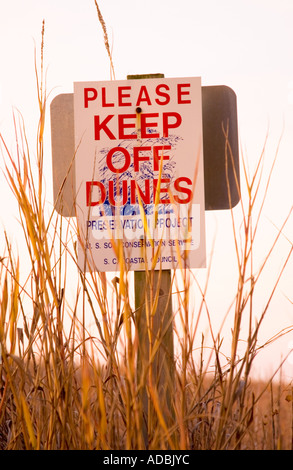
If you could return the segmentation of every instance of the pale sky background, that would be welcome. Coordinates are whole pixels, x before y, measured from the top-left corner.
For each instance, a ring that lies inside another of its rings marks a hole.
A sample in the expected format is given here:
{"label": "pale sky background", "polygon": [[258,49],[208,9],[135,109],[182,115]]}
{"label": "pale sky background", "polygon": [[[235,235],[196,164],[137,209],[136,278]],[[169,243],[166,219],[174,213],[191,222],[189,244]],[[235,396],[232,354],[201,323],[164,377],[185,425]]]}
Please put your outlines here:
{"label": "pale sky background", "polygon": [[[266,148],[265,173],[269,170],[281,135],[282,139],[270,190],[264,210],[260,233],[255,245],[255,268],[259,266],[279,227],[292,207],[293,191],[293,0],[147,0],[100,0],[99,5],[106,23],[113,54],[116,80],[126,79],[127,74],[164,73],[166,77],[180,77],[201,76],[203,85],[227,85],[236,92],[238,107],[239,147],[252,172],[260,155],[267,133],[269,137]],[[34,68],[34,42],[40,47],[42,20],[45,19],[45,63],[48,67],[47,86],[52,91],[49,100],[61,93],[73,92],[73,81],[110,80],[109,60],[104,47],[103,36],[93,0],[0,0],[0,132],[4,134],[8,145],[13,141],[12,109],[16,107],[23,114],[29,139],[35,145],[36,120],[38,116]],[[207,255],[209,259],[213,249],[212,269],[207,298],[215,333],[219,328],[233,296],[233,281],[236,271],[230,214],[222,211],[206,214]],[[272,303],[259,342],[265,342],[279,331],[293,324],[293,258],[291,258]],[[258,290],[254,307],[255,315],[259,316],[290,247],[290,242],[282,237],[263,276],[262,288]],[[271,373],[288,350],[293,338],[293,332],[265,351],[256,362],[258,376]],[[0,222],[17,238],[17,210],[1,174],[0,178],[1,190]],[[52,202],[51,172],[50,122],[48,113],[46,131],[46,146],[47,198]],[[292,216],[283,234],[293,242]],[[293,377],[293,361],[288,361],[283,372],[289,377]],[[195,274],[203,285],[206,274],[204,270]],[[228,342],[230,337],[229,316],[224,335]],[[239,223],[241,219],[240,207],[235,207],[234,214]]]}

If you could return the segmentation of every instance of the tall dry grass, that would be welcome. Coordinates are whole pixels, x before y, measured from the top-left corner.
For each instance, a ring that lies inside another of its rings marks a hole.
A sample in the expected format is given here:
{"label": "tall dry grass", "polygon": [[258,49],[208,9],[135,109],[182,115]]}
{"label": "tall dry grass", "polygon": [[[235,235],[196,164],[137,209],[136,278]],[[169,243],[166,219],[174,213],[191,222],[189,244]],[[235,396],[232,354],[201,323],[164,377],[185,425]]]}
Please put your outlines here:
{"label": "tall dry grass", "polygon": [[[39,113],[36,150],[27,141],[24,123],[20,115],[14,117],[16,150],[12,153],[1,134],[1,144],[6,178],[19,208],[19,224],[25,241],[21,253],[17,256],[8,234],[4,233],[6,247],[0,261],[0,337],[1,353],[0,376],[0,449],[174,449],[189,450],[212,449],[293,449],[292,384],[275,383],[271,380],[255,384],[251,377],[251,369],[258,351],[258,336],[279,281],[292,253],[292,241],[288,243],[288,255],[259,319],[254,319],[253,302],[262,272],[283,231],[281,227],[262,265],[256,271],[253,263],[254,245],[270,178],[264,191],[260,193],[263,155],[251,179],[243,161],[245,195],[239,203],[242,214],[241,235],[231,212],[238,272],[238,282],[233,303],[234,321],[228,362],[222,363],[222,335],[214,332],[212,316],[206,301],[209,276],[204,287],[197,286],[201,293],[201,302],[191,321],[190,300],[193,294],[195,273],[184,269],[171,277],[169,294],[162,298],[152,269],[147,272],[144,289],[146,301],[143,310],[134,306],[131,274],[126,270],[122,245],[116,240],[115,248],[120,268],[119,277],[106,276],[98,272],[85,273],[78,268],[76,260],[76,220],[60,217],[46,200],[44,166],[45,151],[44,136],[47,96],[43,57],[45,32],[43,27],[40,68],[36,65]],[[173,390],[167,400],[154,375],[155,354],[163,342],[166,329],[159,325],[153,330],[158,302],[168,302],[172,296],[174,306],[174,339],[177,345],[173,375],[165,375],[165,389]],[[138,314],[146,316],[147,330],[145,341],[150,340],[150,347],[143,355],[141,369],[136,364],[141,351],[141,341],[138,329]],[[207,315],[212,344],[207,358],[204,339],[200,331],[200,317]],[[244,352],[239,352],[240,330],[248,318],[248,330]],[[227,159],[232,157],[227,136]]]}

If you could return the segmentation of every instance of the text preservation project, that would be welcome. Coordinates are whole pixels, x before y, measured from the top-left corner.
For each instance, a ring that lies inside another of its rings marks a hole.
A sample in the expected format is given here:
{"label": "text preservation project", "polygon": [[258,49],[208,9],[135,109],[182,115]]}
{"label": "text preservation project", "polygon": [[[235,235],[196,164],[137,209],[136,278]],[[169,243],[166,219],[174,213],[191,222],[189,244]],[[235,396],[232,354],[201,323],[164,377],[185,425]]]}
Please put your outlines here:
{"label": "text preservation project", "polygon": [[153,267],[158,269],[195,268],[205,267],[205,223],[202,126],[201,78],[154,78],[152,79],[97,82],[78,82],[74,84],[75,155],[76,185],[76,206],[79,238],[78,259],[80,268],[85,270],[114,271],[119,269],[116,247],[119,239],[122,243],[126,269],[137,271]]}

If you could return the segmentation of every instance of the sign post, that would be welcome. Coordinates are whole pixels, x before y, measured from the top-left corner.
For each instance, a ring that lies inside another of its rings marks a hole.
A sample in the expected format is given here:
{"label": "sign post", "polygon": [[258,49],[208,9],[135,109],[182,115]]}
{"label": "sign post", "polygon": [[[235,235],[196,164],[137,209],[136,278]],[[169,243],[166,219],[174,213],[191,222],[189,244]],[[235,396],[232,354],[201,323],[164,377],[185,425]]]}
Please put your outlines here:
{"label": "sign post", "polygon": [[[172,293],[171,270],[167,270],[155,271],[151,272],[151,278],[148,279],[145,271],[135,271],[134,276],[135,302],[136,317],[139,340],[139,346],[137,362],[137,371],[138,381],[149,368],[148,364],[150,356],[150,344],[148,332],[148,326],[146,304],[152,305],[158,292],[158,302],[152,324],[152,329],[150,337],[154,344],[154,338],[161,344],[152,362],[151,369],[149,369],[149,377],[152,382],[149,386],[155,385],[159,397],[164,405],[164,417],[167,427],[174,415],[173,401],[174,397],[175,374],[174,351],[173,328]],[[143,410],[142,423],[142,427],[145,441],[147,444],[150,430],[155,427],[155,415],[150,397],[145,388],[141,392]],[[129,76],[128,79],[157,78],[164,78],[163,74],[156,75],[136,76]]]}

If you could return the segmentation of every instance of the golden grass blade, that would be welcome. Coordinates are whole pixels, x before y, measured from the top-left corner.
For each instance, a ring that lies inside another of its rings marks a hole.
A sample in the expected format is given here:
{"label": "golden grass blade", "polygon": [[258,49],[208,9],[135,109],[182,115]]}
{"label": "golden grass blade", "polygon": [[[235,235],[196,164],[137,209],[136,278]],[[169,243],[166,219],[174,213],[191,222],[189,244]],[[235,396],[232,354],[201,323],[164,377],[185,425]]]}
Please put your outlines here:
{"label": "golden grass blade", "polygon": [[37,442],[36,439],[31,418],[30,412],[24,396],[22,392],[20,394],[20,401],[22,409],[24,422],[28,432],[30,441],[33,449],[36,449]]}
{"label": "golden grass blade", "polygon": [[104,36],[104,44],[109,57],[110,63],[111,79],[115,79],[114,64],[113,66],[112,54],[109,43],[107,30],[106,25],[101,12],[100,8],[99,8],[97,0],[94,0],[98,16],[99,21],[102,27],[103,32]]}
{"label": "golden grass blade", "polygon": [[[144,231],[152,247],[153,249],[154,247],[154,241],[152,236],[151,235],[148,224],[146,215],[144,209],[140,194],[138,189],[137,193],[138,197],[139,208],[141,217],[143,224]],[[138,187],[138,185],[136,181],[135,182],[137,189]]]}

